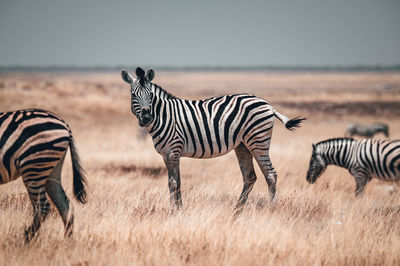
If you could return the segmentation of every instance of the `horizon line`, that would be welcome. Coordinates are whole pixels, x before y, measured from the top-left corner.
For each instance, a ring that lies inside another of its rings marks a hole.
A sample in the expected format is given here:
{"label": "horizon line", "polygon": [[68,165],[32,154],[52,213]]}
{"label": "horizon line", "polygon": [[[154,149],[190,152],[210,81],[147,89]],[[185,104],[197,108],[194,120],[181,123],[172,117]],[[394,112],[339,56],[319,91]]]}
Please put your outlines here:
{"label": "horizon line", "polygon": [[[305,64],[287,65],[242,65],[244,66],[236,65],[227,66],[217,65],[203,65],[181,66],[155,65],[156,66],[145,65],[141,67],[148,68],[152,67],[153,68],[162,71],[232,71],[329,71],[349,72],[356,71],[400,71],[400,63],[398,64],[387,65],[381,64],[364,64],[342,65],[309,65]],[[0,66],[0,72],[16,72],[20,71],[24,72],[47,71],[51,72],[66,71],[90,72],[93,71],[109,71],[125,69],[134,69],[138,66],[120,64],[116,65],[94,65],[90,66],[64,65],[46,65],[42,66],[36,65],[24,65],[14,64],[16,65]]]}

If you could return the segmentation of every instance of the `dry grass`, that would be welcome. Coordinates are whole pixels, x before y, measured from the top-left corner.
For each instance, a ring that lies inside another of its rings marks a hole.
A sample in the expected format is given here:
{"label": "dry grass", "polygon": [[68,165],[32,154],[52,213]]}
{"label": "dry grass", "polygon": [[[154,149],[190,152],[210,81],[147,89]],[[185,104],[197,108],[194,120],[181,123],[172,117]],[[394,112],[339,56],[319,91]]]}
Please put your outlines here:
{"label": "dry grass", "polygon": [[[374,181],[368,185],[364,197],[355,199],[353,191],[356,185],[346,170],[331,167],[314,186],[304,181],[312,143],[330,137],[343,136],[346,125],[350,120],[365,123],[379,120],[390,124],[392,138],[400,138],[400,120],[397,115],[381,116],[371,113],[365,116],[350,109],[326,112],[297,106],[293,108],[282,102],[325,103],[347,103],[350,107],[352,102],[400,102],[400,73],[345,74],[323,73],[160,73],[156,78],[156,82],[180,97],[197,98],[232,92],[246,91],[265,97],[280,111],[288,115],[305,114],[309,119],[295,134],[286,130],[277,122],[274,130],[271,148],[271,158],[278,173],[277,202],[273,207],[268,204],[267,186],[257,166],[258,180],[243,213],[236,219],[232,219],[233,209],[242,187],[241,175],[234,154],[210,160],[182,159],[181,168],[184,208],[173,216],[170,212],[167,180],[161,157],[154,150],[150,139],[139,140],[136,121],[130,113],[128,89],[117,73],[9,74],[0,76],[0,111],[31,107],[38,107],[56,112],[63,116],[71,126],[90,181],[89,203],[81,205],[74,201],[76,220],[73,239],[63,239],[62,221],[55,210],[41,228],[39,236],[30,245],[25,245],[22,232],[25,226],[31,222],[31,208],[21,180],[0,186],[0,265],[86,265],[167,264],[228,265],[383,264],[400,264],[400,194],[389,190],[390,184]],[[71,165],[68,159],[64,167],[63,182],[71,198]]]}

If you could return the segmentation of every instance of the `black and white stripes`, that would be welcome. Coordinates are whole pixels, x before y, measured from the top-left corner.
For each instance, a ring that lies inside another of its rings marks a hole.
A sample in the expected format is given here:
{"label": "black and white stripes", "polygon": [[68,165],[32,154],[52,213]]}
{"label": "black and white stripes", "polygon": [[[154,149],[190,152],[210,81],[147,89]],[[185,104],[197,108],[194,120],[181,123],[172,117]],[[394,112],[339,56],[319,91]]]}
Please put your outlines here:
{"label": "black and white stripes", "polygon": [[310,161],[310,165],[307,174],[307,179],[310,183],[314,183],[319,176],[321,175],[328,165],[335,165],[346,168],[354,176],[356,183],[356,196],[362,193],[367,182],[373,177],[387,181],[400,181],[400,141],[380,140],[375,139],[359,140],[359,141],[349,138],[338,138],[336,139],[330,139],[320,142],[313,146],[313,153]]}
{"label": "black and white stripes", "polygon": [[290,119],[278,112],[263,99],[249,94],[241,94],[229,95],[194,101],[177,98],[151,82],[154,77],[154,70],[150,69],[147,73],[141,68],[136,69],[137,79],[132,78],[125,70],[121,72],[122,78],[131,85],[132,110],[139,120],[139,125],[147,128],[153,139],[155,148],[163,157],[169,171],[171,198],[172,202],[180,206],[180,201],[179,157],[208,158],[220,156],[234,150],[236,151],[245,181],[245,185],[239,202],[241,206],[245,202],[255,180],[252,158],[255,158],[263,171],[270,188],[271,200],[275,195],[276,175],[269,158],[269,148],[274,120],[274,116],[285,124],[288,129],[298,127],[303,118]]}
{"label": "black and white stripes", "polygon": [[50,209],[50,205],[46,195],[48,195],[59,211],[64,222],[67,235],[71,234],[73,223],[73,213],[71,204],[66,195],[61,185],[61,172],[62,166],[68,147],[70,147],[73,169],[74,193],[78,201],[84,203],[86,199],[85,180],[83,173],[75,147],[71,131],[67,124],[59,117],[49,112],[35,109],[12,111],[10,112],[0,113],[0,184],[8,183],[22,176],[23,182],[27,189],[34,211],[34,220],[32,224],[26,232],[26,239],[30,240],[39,228],[41,223],[46,217]]}

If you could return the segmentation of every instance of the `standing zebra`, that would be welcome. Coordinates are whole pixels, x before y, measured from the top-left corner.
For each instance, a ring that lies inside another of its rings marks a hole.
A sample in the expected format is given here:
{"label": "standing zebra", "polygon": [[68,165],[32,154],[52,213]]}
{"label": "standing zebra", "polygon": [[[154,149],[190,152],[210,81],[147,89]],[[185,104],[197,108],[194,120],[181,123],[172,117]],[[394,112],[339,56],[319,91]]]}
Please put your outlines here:
{"label": "standing zebra", "polygon": [[82,203],[86,202],[85,180],[70,128],[61,118],[49,112],[35,109],[0,113],[0,185],[17,179],[21,175],[32,204],[34,217],[32,225],[25,232],[26,241],[30,241],[38,230],[45,219],[50,209],[50,205],[46,193],[58,210],[65,226],[65,235],[69,237],[72,233],[74,217],[72,204],[66,195],[61,184],[61,177],[62,165],[69,145],[72,161],[74,194],[77,200]]}
{"label": "standing zebra", "polygon": [[162,155],[168,171],[168,182],[173,210],[179,208],[182,204],[180,186],[180,172],[179,167],[180,157],[205,158],[211,158],[223,155],[234,149],[236,154],[243,177],[244,184],[243,189],[236,207],[236,211],[240,212],[256,180],[256,176],[253,164],[253,157],[256,159],[264,175],[269,187],[270,201],[274,198],[276,187],[277,176],[269,157],[269,152],[274,116],[284,123],[287,129],[298,127],[303,118],[289,119],[278,112],[263,99],[249,94],[228,95],[197,101],[186,100],[175,97],[155,84],[151,83],[155,74],[154,69],[149,69],[146,74],[142,68],[136,68],[137,79],[132,78],[124,69],[121,73],[122,79],[131,85],[131,110],[138,119],[139,125],[146,128],[152,137],[155,149]]}
{"label": "standing zebra", "polygon": [[372,177],[387,181],[400,181],[400,141],[380,140],[370,139],[358,141],[350,138],[338,138],[334,139],[330,139],[320,142],[313,146],[313,150],[307,175],[307,181],[313,184],[324,171],[328,165],[335,165],[346,168],[354,176],[356,184],[355,194],[359,195],[363,193],[365,185],[370,181]]}
{"label": "standing zebra", "polygon": [[354,123],[349,123],[346,130],[345,136],[354,137],[352,136],[357,135],[369,138],[373,137],[377,133],[381,132],[387,137],[389,137],[389,130],[388,125],[381,123],[375,123],[367,125],[362,125]]}

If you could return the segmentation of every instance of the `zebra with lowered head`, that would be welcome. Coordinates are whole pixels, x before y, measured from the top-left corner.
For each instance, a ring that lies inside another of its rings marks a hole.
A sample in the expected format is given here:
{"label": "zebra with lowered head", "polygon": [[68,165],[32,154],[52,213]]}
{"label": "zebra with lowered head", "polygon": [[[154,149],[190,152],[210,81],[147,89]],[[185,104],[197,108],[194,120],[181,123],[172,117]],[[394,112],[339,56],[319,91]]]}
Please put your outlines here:
{"label": "zebra with lowered head", "polygon": [[289,119],[278,112],[263,99],[249,94],[242,94],[228,95],[202,100],[188,100],[177,98],[152,82],[156,72],[151,68],[146,72],[141,68],[136,68],[137,79],[133,78],[127,71],[122,70],[121,74],[124,81],[131,85],[131,108],[133,113],[138,119],[139,126],[146,128],[152,137],[155,148],[162,156],[168,171],[168,181],[171,202],[173,210],[179,208],[182,204],[180,187],[181,183],[180,178],[179,162],[181,157],[204,158],[211,158],[223,155],[233,150],[235,151],[243,177],[244,186],[235,210],[240,212],[256,180],[253,162],[254,156],[263,173],[268,184],[270,198],[272,202],[276,190],[277,174],[270,160],[269,153],[274,116],[284,123],[287,129],[297,128],[304,118]]}
{"label": "zebra with lowered head", "polygon": [[374,135],[381,132],[387,137],[389,137],[389,129],[388,125],[381,123],[375,123],[367,125],[362,125],[355,123],[349,123],[346,130],[345,136],[354,137],[352,136],[356,135],[369,138],[373,137]]}
{"label": "zebra with lowered head", "polygon": [[336,165],[348,169],[355,179],[356,185],[355,194],[359,195],[363,193],[365,185],[374,177],[386,181],[400,181],[400,140],[377,140],[373,139],[359,140],[355,140],[351,138],[333,138],[312,145],[313,149],[309,167],[307,173],[307,182],[314,183],[322,174],[328,165]]}
{"label": "zebra with lowered head", "polygon": [[47,194],[58,210],[64,223],[65,235],[69,237],[72,233],[74,218],[72,205],[65,193],[61,184],[61,177],[62,165],[69,146],[72,161],[74,194],[77,200],[82,203],[86,203],[86,182],[76,149],[70,128],[61,118],[49,112],[36,109],[30,109],[0,113],[0,184],[11,182],[21,176],[33,207],[33,222],[25,232],[26,241],[30,241],[38,230],[45,219],[50,209],[50,205]]}

